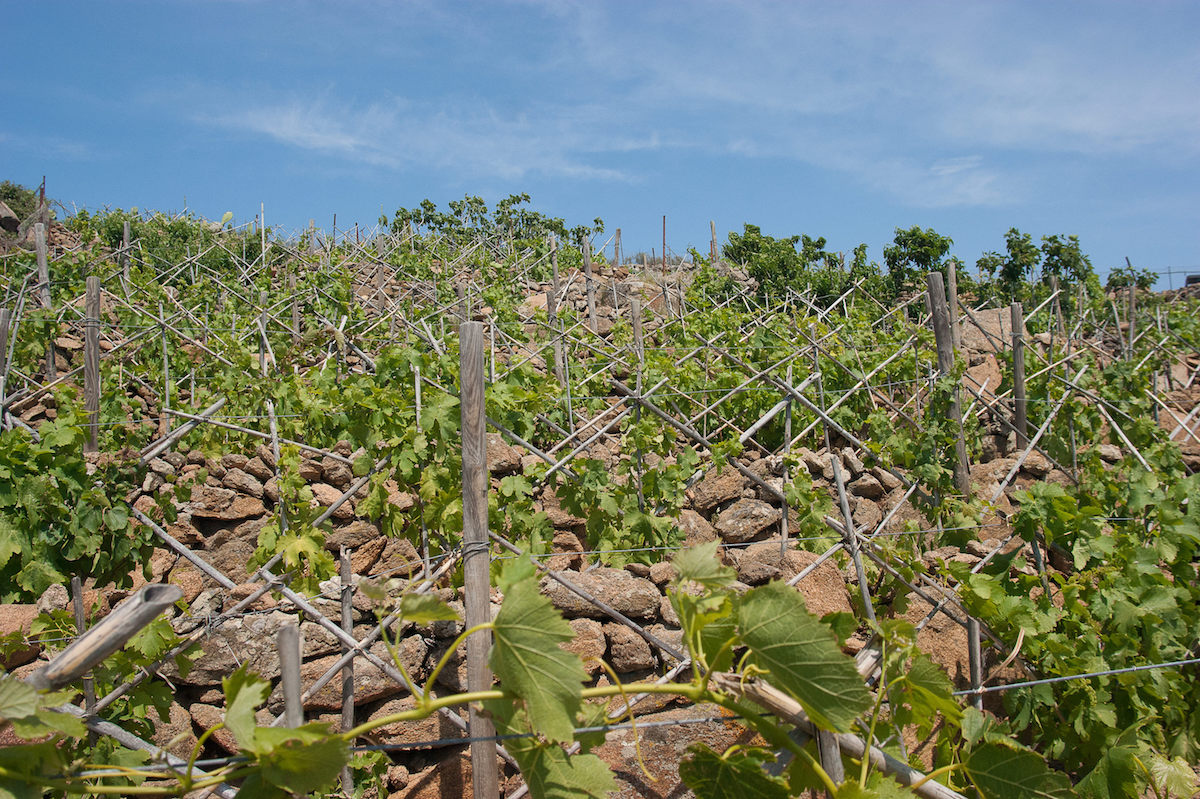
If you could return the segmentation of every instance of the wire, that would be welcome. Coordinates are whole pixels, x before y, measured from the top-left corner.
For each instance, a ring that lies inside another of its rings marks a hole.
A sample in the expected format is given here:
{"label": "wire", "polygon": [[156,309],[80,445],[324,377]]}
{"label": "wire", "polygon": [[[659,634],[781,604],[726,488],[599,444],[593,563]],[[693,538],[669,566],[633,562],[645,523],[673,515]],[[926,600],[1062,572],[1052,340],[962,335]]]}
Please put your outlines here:
{"label": "wire", "polygon": [[1020,688],[1129,673],[1166,668],[1175,668],[1195,664],[1200,664],[1200,657],[1188,659],[1155,664],[1150,664],[1111,670],[1085,673],[1012,683],[1001,685],[967,689],[953,692],[953,696],[974,696],[986,693],[1000,692]]}

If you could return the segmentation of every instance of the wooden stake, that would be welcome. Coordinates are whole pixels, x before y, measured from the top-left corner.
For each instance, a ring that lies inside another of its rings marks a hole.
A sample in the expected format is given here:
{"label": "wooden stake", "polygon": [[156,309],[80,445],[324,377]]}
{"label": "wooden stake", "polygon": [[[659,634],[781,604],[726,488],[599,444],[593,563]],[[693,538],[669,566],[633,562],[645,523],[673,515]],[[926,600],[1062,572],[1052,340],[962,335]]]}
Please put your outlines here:
{"label": "wooden stake", "polygon": [[84,452],[98,452],[100,385],[99,363],[100,283],[99,277],[93,275],[86,278],[85,321],[84,364],[84,399],[88,430]]}
{"label": "wooden stake", "polygon": [[[82,636],[86,630],[86,619],[83,598],[83,591],[80,577],[76,575],[71,578],[71,592],[75,623],[78,636]],[[94,679],[89,676],[84,676],[82,683],[84,698],[84,709],[89,715],[93,713],[96,702]],[[89,742],[94,745],[96,733],[89,731]]]}
{"label": "wooden stake", "polygon": [[285,703],[285,725],[290,728],[303,726],[304,718],[301,696],[301,685],[300,668],[301,660],[299,630],[297,624],[287,624],[279,629],[276,635],[277,652],[280,664],[282,691]]}
{"label": "wooden stake", "polygon": [[563,358],[562,343],[558,328],[557,317],[557,297],[559,289],[558,252],[556,237],[552,236],[550,240],[552,273],[551,288],[547,295],[547,306],[548,318],[552,340],[554,362],[553,366],[556,379],[562,385],[566,384]]}
{"label": "wooden stake", "polygon": [[596,310],[594,282],[592,272],[591,249],[590,241],[584,237],[582,248],[582,252],[585,280],[586,298],[590,330],[594,333],[598,333],[598,326]]}
{"label": "wooden stake", "polygon": [[[490,621],[490,587],[488,533],[487,483],[482,323],[466,322],[460,328],[460,385],[463,498],[463,552],[465,623],[468,628]],[[496,734],[491,720],[472,705],[469,712],[469,732],[474,740],[471,745],[473,793],[475,799],[493,799],[499,795],[495,740],[488,740]],[[492,677],[487,661],[491,640],[490,631],[480,631],[467,638],[467,691],[489,690],[492,685]]]}
{"label": "wooden stake", "polygon": [[1024,344],[1023,339],[1024,323],[1022,303],[1014,301],[1010,306],[1010,316],[1012,327],[1013,368],[1014,424],[1017,437],[1017,446],[1023,448],[1028,442],[1027,404],[1025,382]]}
{"label": "wooden stake", "polygon": [[[927,275],[928,295],[937,348],[939,373],[944,376],[952,374],[954,367],[955,356],[950,325],[950,318],[941,272],[933,271]],[[970,481],[966,447],[962,424],[962,417],[959,386],[955,386],[953,393],[951,413],[957,427],[955,450],[954,478],[957,491],[967,500],[970,496]]]}
{"label": "wooden stake", "polygon": [[956,269],[956,262],[952,259],[947,265],[947,296],[950,313],[951,329],[953,345],[956,352],[960,351],[962,346],[960,321],[958,311],[958,299]]}
{"label": "wooden stake", "polygon": [[[969,669],[971,686],[975,690],[982,686],[982,658],[980,638],[980,625],[978,619],[968,616],[967,624]],[[971,701],[975,708],[982,710],[982,694],[974,694]]]}
{"label": "wooden stake", "polygon": [[131,228],[130,223],[127,219],[123,224],[123,235],[122,250],[120,258],[120,263],[122,270],[122,275],[124,283],[127,287],[130,280],[130,264],[129,249],[131,241]]}
{"label": "wooden stake", "polygon": [[[353,621],[352,608],[353,590],[351,560],[349,548],[343,546],[340,550],[341,609],[341,627],[349,635],[353,633]],[[349,658],[342,670],[342,693],[341,728],[343,732],[353,728],[355,723],[354,680],[353,658]],[[351,767],[347,765],[342,769],[341,780],[343,793],[347,796],[352,796],[354,787]],[[341,648],[343,657],[351,651],[350,647],[343,642]]]}
{"label": "wooden stake", "polygon": [[8,341],[11,322],[11,311],[6,308],[0,310],[0,408],[6,403],[6,386],[8,350]]}

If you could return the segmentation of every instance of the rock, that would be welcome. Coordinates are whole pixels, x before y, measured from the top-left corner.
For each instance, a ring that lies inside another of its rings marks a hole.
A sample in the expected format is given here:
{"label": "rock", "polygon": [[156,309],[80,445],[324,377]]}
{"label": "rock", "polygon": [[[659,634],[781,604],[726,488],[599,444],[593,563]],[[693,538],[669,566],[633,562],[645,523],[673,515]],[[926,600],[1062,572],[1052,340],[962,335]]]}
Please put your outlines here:
{"label": "rock", "polygon": [[71,604],[70,594],[65,586],[60,584],[53,584],[47,588],[37,601],[36,608],[39,613],[46,613],[56,610],[67,610]]}
{"label": "rock", "polygon": [[546,561],[547,568],[553,571],[572,570],[580,570],[587,561],[583,554],[585,547],[583,542],[575,532],[568,530],[555,531],[552,544],[552,549],[555,554],[551,555]]}
{"label": "rock", "polygon": [[268,466],[258,455],[248,461],[243,469],[243,471],[260,481],[265,481],[275,478],[274,467]]}
{"label": "rock", "polygon": [[[410,747],[414,744],[459,738],[466,735],[438,712],[421,719],[397,722],[376,728],[370,735],[372,741],[385,745],[405,745]],[[368,720],[372,721],[402,712],[410,711],[416,708],[416,701],[411,695],[400,698],[389,699],[381,704],[369,714]]]}
{"label": "rock", "polygon": [[159,718],[155,720],[153,735],[150,740],[167,751],[181,758],[188,758],[197,741],[192,724],[192,716],[186,709],[176,702],[172,702],[168,709],[167,718]]}
{"label": "rock", "polygon": [[718,537],[714,528],[705,518],[695,511],[687,508],[681,510],[678,525],[680,531],[684,533],[684,541],[682,545],[686,548],[716,540]]}
{"label": "rock", "polygon": [[235,538],[225,542],[209,555],[209,564],[236,584],[248,582],[249,578],[248,565],[256,548],[254,543],[245,539]]}
{"label": "rock", "polygon": [[[30,634],[32,623],[39,613],[38,606],[30,604],[0,604],[0,636],[18,635],[25,638]],[[0,667],[7,671],[36,659],[41,651],[41,646],[35,643],[9,650],[0,660]]]}
{"label": "rock", "polygon": [[727,466],[719,471],[711,471],[698,483],[688,490],[687,495],[694,509],[703,514],[709,515],[720,505],[740,497],[747,484],[746,478],[732,466]]}
{"label": "rock", "polygon": [[660,588],[675,578],[676,574],[674,567],[670,562],[659,562],[650,566],[648,576],[653,583]]}
{"label": "rock", "polygon": [[[636,577],[627,571],[601,567],[583,573],[563,575],[582,590],[630,618],[641,619],[656,619],[661,596],[660,591],[648,580]],[[598,607],[549,577],[544,577],[541,583],[542,590],[557,608],[569,617],[608,618]]]}
{"label": "rock", "polygon": [[336,555],[342,546],[355,550],[367,543],[381,538],[382,534],[378,526],[365,520],[356,520],[337,528],[326,538],[325,548]]}
{"label": "rock", "polygon": [[875,502],[865,499],[859,498],[855,504],[852,516],[856,529],[863,534],[871,534],[883,519],[883,512]]}
{"label": "rock", "polygon": [[604,631],[604,627],[596,620],[584,618],[576,618],[568,621],[576,636],[570,641],[559,645],[565,650],[579,655],[583,660],[584,667],[590,676],[601,670],[600,660],[605,656],[607,648],[607,641]]}
{"label": "rock", "polygon": [[319,462],[311,458],[306,456],[300,462],[298,469],[298,474],[300,478],[309,483],[314,483],[323,480],[323,471]]}
{"label": "rock", "polygon": [[261,499],[264,494],[263,484],[256,478],[239,468],[229,468],[222,480],[223,485],[242,494]]}
{"label": "rock", "polygon": [[256,448],[255,453],[255,457],[260,461],[273,473],[277,467],[277,463],[272,448],[268,444],[260,443]]}
{"label": "rock", "polygon": [[176,468],[163,458],[153,458],[147,463],[147,467],[153,472],[163,477],[173,476],[176,472]]}
{"label": "rock", "polygon": [[782,573],[779,566],[757,559],[744,557],[739,559],[737,566],[738,579],[748,585],[755,586],[780,578]]}
{"label": "rock", "polygon": [[405,512],[415,507],[416,501],[416,497],[413,493],[401,491],[398,484],[393,480],[389,480],[385,482],[385,488],[388,493],[388,503],[401,512]]}
{"label": "rock", "polygon": [[541,500],[544,512],[552,527],[557,530],[575,530],[582,531],[586,524],[586,520],[573,515],[561,507],[559,499],[555,493],[548,489],[543,492]]}
{"label": "rock", "polygon": [[653,668],[656,662],[648,642],[643,638],[625,625],[610,622],[603,625],[604,632],[608,643],[608,651],[607,660],[616,672],[621,673]]}
{"label": "rock", "polygon": [[850,474],[850,477],[845,479],[850,480],[856,478],[865,471],[865,466],[851,447],[845,447],[841,452],[841,460]]}
{"label": "rock", "polygon": [[825,469],[828,459],[821,456],[806,447],[801,447],[798,452],[799,457],[809,472],[811,476],[821,476]]}
{"label": "rock", "polygon": [[856,480],[848,486],[850,493],[869,499],[878,499],[882,497],[886,494],[884,487],[877,478],[868,473],[864,473]]}
{"label": "rock", "polygon": [[385,546],[375,566],[378,573],[398,577],[408,576],[422,568],[422,560],[414,545],[409,540],[400,538],[386,539]]}
{"label": "rock", "polygon": [[[684,797],[692,794],[678,777],[679,763],[685,759],[688,747],[695,742],[702,742],[719,754],[735,744],[740,746],[767,745],[760,738],[740,725],[719,721],[704,721],[696,723],[699,719],[721,718],[723,711],[715,705],[704,704],[680,708],[674,708],[639,716],[645,727],[639,726],[636,732],[626,728],[611,731],[602,745],[593,750],[613,771],[618,783],[614,797]],[[645,776],[636,763],[635,737],[640,749],[640,754],[650,777]]]}
{"label": "rock", "polygon": [[887,470],[881,467],[873,467],[870,473],[876,478],[887,493],[889,493],[899,488],[903,487],[903,482],[896,476]]}
{"label": "rock", "polygon": [[219,460],[222,467],[228,470],[234,468],[240,469],[245,466],[249,459],[243,455],[235,453],[230,453],[225,455]]}
{"label": "rock", "polygon": [[[190,716],[198,731],[202,732],[216,727],[224,723],[224,709],[209,704],[195,703],[189,707]],[[239,754],[239,749],[235,737],[229,729],[223,727],[214,732],[209,738],[228,754]],[[265,709],[260,709],[254,713],[258,725],[267,726],[274,720],[271,713]]]}
{"label": "rock", "polygon": [[744,543],[764,534],[781,520],[782,511],[758,499],[740,499],[726,510],[721,512],[715,524],[716,531],[722,540],[728,543]]}
{"label": "rock", "polygon": [[1036,478],[1044,478],[1054,467],[1046,457],[1036,450],[1031,450],[1022,463],[1022,471]]}
{"label": "rock", "polygon": [[263,490],[263,498],[272,504],[277,504],[281,497],[278,481],[276,477],[272,477],[264,483]]}
{"label": "rock", "polygon": [[1104,461],[1108,463],[1118,463],[1122,458],[1122,454],[1120,448],[1115,445],[1109,444],[1100,444],[1096,446],[1096,450]]}
{"label": "rock", "polygon": [[221,496],[226,496],[225,492],[231,498],[229,502],[218,508],[206,501],[192,509],[193,518],[208,519],[222,521],[235,521],[260,516],[266,513],[266,509],[261,499],[251,496],[241,496],[229,489],[206,486],[201,490],[206,494],[213,492],[221,492]]}
{"label": "rock", "polygon": [[181,559],[171,570],[166,581],[179,587],[183,592],[183,600],[190,605],[203,590],[205,577],[201,573],[191,562]]}
{"label": "rock", "polygon": [[[797,583],[796,587],[804,597],[808,610],[819,616],[834,612],[852,612],[844,580],[834,561],[825,560],[804,578]],[[789,580],[814,563],[819,556],[815,553],[790,548],[781,560],[778,540],[752,544],[743,551],[738,569],[745,568],[746,561],[757,560],[780,569],[780,579]]]}
{"label": "rock", "polygon": [[173,680],[190,685],[219,685],[222,680],[244,663],[251,663],[253,671],[265,679],[272,680],[281,675],[275,643],[275,635],[282,626],[296,623],[295,615],[277,611],[267,613],[254,613],[228,620],[211,630],[199,643],[199,652],[186,678],[180,678],[173,661],[163,666],[164,673]]}
{"label": "rock", "polygon": [[[310,486],[315,501],[320,505],[327,508],[331,506],[342,497],[343,492],[333,486],[326,483],[315,483]],[[354,517],[353,504],[349,501],[345,501],[333,512],[332,518],[337,521],[348,521]]]}
{"label": "rock", "polygon": [[518,473],[521,469],[521,454],[514,448],[504,441],[501,435],[497,433],[488,433],[486,439],[486,462],[489,473],[494,476],[502,476]]}
{"label": "rock", "polygon": [[[364,704],[405,693],[406,689],[369,661],[361,658],[354,663],[354,696],[356,704]],[[428,649],[420,636],[409,636],[401,640],[398,649],[401,660],[409,674],[415,680],[419,679]],[[327,710],[339,710],[342,703],[342,688],[340,678],[328,683],[305,703],[306,709]],[[315,681],[339,660],[340,655],[335,654],[305,662],[301,667],[302,684],[307,685]],[[371,647],[371,651],[386,662],[391,663],[390,656],[381,641]],[[281,695],[281,689],[277,687],[275,693]]]}
{"label": "rock", "polygon": [[659,610],[660,616],[665,623],[672,626],[680,626],[681,622],[671,603],[669,596],[663,596],[660,602],[660,606]]}
{"label": "rock", "polygon": [[20,225],[20,220],[5,202],[0,201],[0,228],[9,233],[17,233]]}
{"label": "rock", "polygon": [[354,574],[366,574],[373,568],[383,554],[388,541],[382,537],[365,544],[351,555],[351,567]]}
{"label": "rock", "polygon": [[342,489],[347,488],[354,478],[351,468],[340,460],[327,456],[321,460],[321,467],[325,482]]}

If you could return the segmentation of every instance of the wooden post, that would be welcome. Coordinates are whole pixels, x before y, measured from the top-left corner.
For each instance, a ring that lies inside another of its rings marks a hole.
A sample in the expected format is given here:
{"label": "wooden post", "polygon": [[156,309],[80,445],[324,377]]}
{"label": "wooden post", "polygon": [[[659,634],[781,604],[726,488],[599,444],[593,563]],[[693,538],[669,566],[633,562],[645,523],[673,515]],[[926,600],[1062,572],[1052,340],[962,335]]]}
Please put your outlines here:
{"label": "wooden post", "polygon": [[[488,539],[488,519],[483,358],[483,331],[481,322],[466,322],[460,328],[460,393],[462,450],[463,554],[465,623],[468,628],[490,621],[490,571]],[[473,796],[477,799],[496,799],[499,794],[495,741],[489,739],[496,734],[491,720],[472,705],[469,712],[469,734],[474,739],[471,745]],[[487,661],[491,640],[490,631],[480,631],[467,638],[467,690],[471,692],[491,689],[492,677]]]}
{"label": "wooden post", "polygon": [[582,246],[582,253],[585,278],[586,298],[590,329],[593,333],[597,333],[598,329],[595,300],[594,282],[592,272],[591,249],[590,241],[585,237]]}
{"label": "wooden post", "polygon": [[163,305],[160,299],[158,306],[158,318],[160,322],[161,330],[163,377],[164,381],[162,402],[160,409],[160,436],[166,435],[169,429],[168,412],[170,405],[170,376],[167,335]]}
{"label": "wooden post", "polygon": [[[980,636],[980,625],[978,619],[968,616],[967,632],[968,636],[968,656],[971,688],[976,689],[982,687],[982,658]],[[971,699],[972,705],[977,709],[982,710],[982,694],[974,694]]]}
{"label": "wooden post", "polygon": [[1028,432],[1023,333],[1024,329],[1022,302],[1013,302],[1010,306],[1010,316],[1012,328],[1013,365],[1014,427],[1016,431],[1018,448],[1024,448],[1028,442]]}
{"label": "wooden post", "polygon": [[295,624],[287,624],[279,629],[276,635],[277,652],[280,664],[282,691],[285,703],[285,727],[294,728],[304,725],[300,668],[301,660],[299,634],[299,627]]}
{"label": "wooden post", "polygon": [[296,289],[296,274],[290,270],[287,279],[287,288],[290,298],[292,335],[295,342],[299,341],[301,334],[301,327],[299,305]]}
{"label": "wooden post", "polygon": [[555,376],[561,386],[566,384],[561,336],[558,331],[557,316],[557,297],[559,289],[558,250],[556,237],[551,236],[550,242],[551,252],[552,277],[551,288],[547,295],[547,310],[553,349],[554,365],[553,365]]}
{"label": "wooden post", "polygon": [[1130,272],[1130,284],[1128,288],[1128,357],[1132,359],[1134,352],[1135,333],[1136,289],[1137,287],[1132,274],[1133,269],[1130,260],[1126,256],[1126,262]]}
{"label": "wooden post", "polygon": [[956,353],[961,349],[962,345],[958,306],[957,278],[956,273],[956,262],[952,259],[947,265],[947,288],[953,346]]}
{"label": "wooden post", "polygon": [[644,359],[644,344],[642,326],[642,316],[641,301],[640,297],[635,294],[630,296],[631,319],[634,339],[635,351],[638,362],[641,364]]}
{"label": "wooden post", "polygon": [[100,389],[99,356],[100,283],[99,277],[93,275],[86,278],[85,321],[84,364],[84,398],[88,432],[84,448],[84,452],[98,452],[98,446]]}
{"label": "wooden post", "polygon": [[6,378],[8,371],[7,366],[9,333],[11,324],[11,311],[4,307],[0,312],[0,406],[3,406],[6,399]]}
{"label": "wooden post", "polygon": [[127,219],[123,224],[123,234],[122,251],[120,259],[120,264],[122,268],[122,275],[124,283],[128,285],[130,278],[130,266],[129,249],[131,241],[131,228],[130,223]]}
{"label": "wooden post", "polygon": [[[939,373],[944,376],[953,372],[955,358],[950,325],[950,318],[941,272],[932,271],[927,275],[928,297],[937,348]],[[957,427],[955,450],[954,478],[957,491],[967,500],[970,496],[970,479],[965,440],[962,425],[962,413],[958,386],[954,387],[951,412]]]}
{"label": "wooden post", "polygon": [[[46,227],[41,221],[34,225],[35,235],[35,248],[39,287],[38,295],[39,301],[43,308],[49,309],[52,303],[48,265],[46,234]],[[54,337],[53,334],[47,343],[46,354],[46,379],[52,383],[57,377]]]}
{"label": "wooden post", "polygon": [[621,266],[621,229],[617,228],[615,232],[614,245],[614,253],[611,270],[611,285],[613,310],[615,316],[619,308],[619,299],[617,269]]}
{"label": "wooden post", "polygon": [[[352,608],[353,592],[351,560],[349,549],[343,546],[340,550],[341,609],[341,627],[348,634],[353,634],[353,621]],[[354,680],[354,659],[350,658],[342,670],[342,693],[341,728],[343,732],[353,728],[355,723]],[[354,787],[351,767],[348,765],[343,768],[341,775],[342,790],[345,796],[352,796]],[[343,656],[350,652],[350,647],[343,641],[341,648]]]}
{"label": "wooden post", "polygon": [[[71,592],[75,623],[78,636],[82,636],[86,631],[86,620],[81,579],[76,575],[71,578]],[[93,677],[84,676],[82,683],[84,698],[84,710],[91,715],[96,704],[95,686]],[[89,731],[89,742],[94,745],[96,736],[94,732]]]}

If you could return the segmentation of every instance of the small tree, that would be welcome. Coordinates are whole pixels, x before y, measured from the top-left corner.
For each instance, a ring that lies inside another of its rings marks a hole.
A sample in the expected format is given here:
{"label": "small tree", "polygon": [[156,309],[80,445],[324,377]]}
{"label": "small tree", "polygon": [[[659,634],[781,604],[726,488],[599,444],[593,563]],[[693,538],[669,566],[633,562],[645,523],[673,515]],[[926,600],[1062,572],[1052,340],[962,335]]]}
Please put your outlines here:
{"label": "small tree", "polygon": [[916,287],[916,282],[925,274],[934,270],[944,271],[942,262],[953,243],[952,239],[939,234],[931,228],[923,229],[917,225],[907,230],[896,228],[893,246],[884,248],[884,260],[888,267],[894,290],[898,294]]}
{"label": "small tree", "polygon": [[1006,256],[1001,263],[999,276],[1002,292],[1011,299],[1017,299],[1021,296],[1024,283],[1037,267],[1041,259],[1041,253],[1029,234],[1024,234],[1014,227],[1005,234]]}

